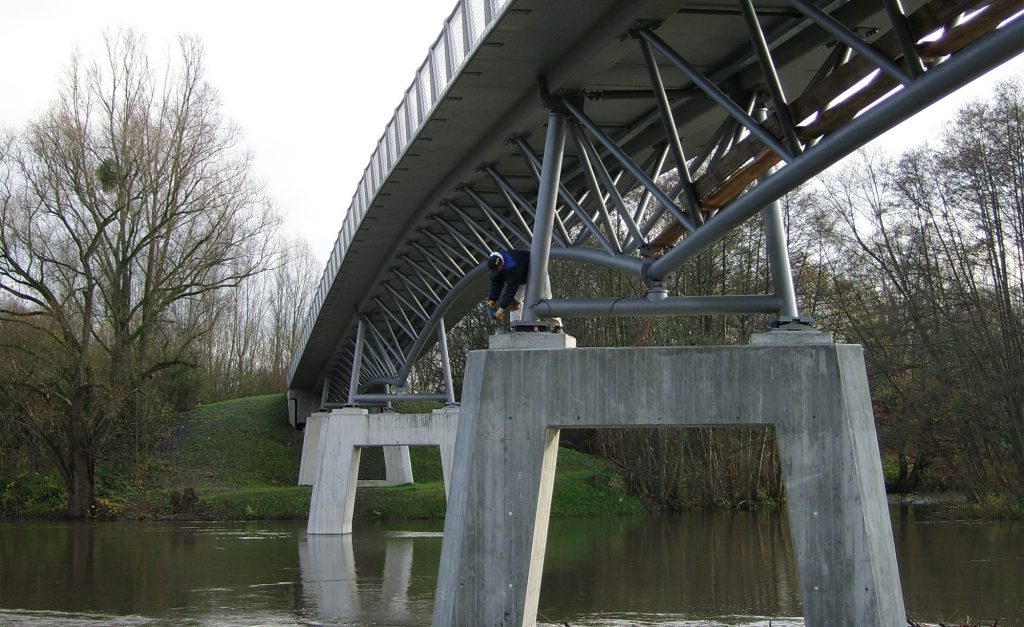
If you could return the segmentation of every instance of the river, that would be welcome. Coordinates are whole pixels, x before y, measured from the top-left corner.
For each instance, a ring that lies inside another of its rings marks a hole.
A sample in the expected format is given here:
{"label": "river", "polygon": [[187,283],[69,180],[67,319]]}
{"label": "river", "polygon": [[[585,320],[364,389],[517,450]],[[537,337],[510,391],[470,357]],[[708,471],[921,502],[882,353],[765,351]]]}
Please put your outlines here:
{"label": "river", "polygon": [[[21,522],[0,524],[0,624],[107,625],[266,625],[423,626],[430,621],[441,546],[441,523],[357,524],[352,536],[306,536],[303,522],[270,523],[102,523]],[[636,519],[576,519],[551,521],[538,619],[539,624],[583,626],[802,625],[798,583],[785,515],[776,512],[694,513]],[[1024,625],[1024,523],[931,521],[910,507],[893,507],[892,518],[907,610],[915,620],[931,623],[973,620],[989,624],[998,617],[1000,627]]]}

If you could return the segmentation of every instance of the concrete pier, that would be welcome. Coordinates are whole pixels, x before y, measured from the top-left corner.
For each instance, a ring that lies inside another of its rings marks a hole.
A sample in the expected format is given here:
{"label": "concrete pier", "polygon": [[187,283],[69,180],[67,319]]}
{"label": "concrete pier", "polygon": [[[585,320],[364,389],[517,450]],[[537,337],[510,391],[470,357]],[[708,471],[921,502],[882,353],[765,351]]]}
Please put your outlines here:
{"label": "concrete pier", "polygon": [[775,331],[756,338],[752,346],[661,348],[562,348],[569,344],[548,333],[552,347],[471,352],[467,362],[455,465],[447,511],[433,626],[535,626],[560,429],[601,426],[628,427],[775,425],[782,463],[806,625],[905,625],[905,616],[862,351],[858,345],[834,345],[824,333]]}
{"label": "concrete pier", "polygon": [[351,532],[361,448],[366,446],[405,447],[412,445],[434,445],[440,448],[443,475],[446,495],[450,484],[459,413],[459,408],[448,408],[437,410],[429,414],[400,414],[388,412],[370,415],[365,409],[345,408],[324,414],[318,444],[316,475],[314,479],[307,530],[307,534],[347,534]]}
{"label": "concrete pier", "polygon": [[[298,481],[298,485],[313,485],[319,471],[320,455],[319,445],[324,419],[331,413],[317,412],[307,417],[304,429],[303,444]],[[409,450],[408,446],[384,446],[385,480],[361,480],[358,487],[374,487],[404,485],[414,481]],[[333,410],[339,412],[343,410]]]}

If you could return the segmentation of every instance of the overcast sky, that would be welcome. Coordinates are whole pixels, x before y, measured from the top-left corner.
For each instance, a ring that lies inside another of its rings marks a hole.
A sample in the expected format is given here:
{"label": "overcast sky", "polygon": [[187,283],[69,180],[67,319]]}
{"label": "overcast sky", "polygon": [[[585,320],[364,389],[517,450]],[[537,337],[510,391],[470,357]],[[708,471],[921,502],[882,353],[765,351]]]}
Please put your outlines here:
{"label": "overcast sky", "polygon": [[[256,174],[266,181],[291,233],[307,238],[321,261],[327,258],[357,184],[380,135],[457,1],[453,0],[389,0],[355,1],[176,0],[168,3],[145,0],[0,0],[0,57],[3,61],[4,90],[0,96],[0,126],[17,127],[44,111],[57,92],[59,77],[76,49],[94,56],[105,30],[129,27],[146,36],[154,58],[175,47],[178,34],[196,34],[204,43],[209,81],[219,90],[226,115],[243,128],[246,143],[256,156]],[[968,98],[989,96],[995,78],[1024,74],[1024,61],[1017,59],[896,130],[879,142],[893,152],[923,142]]]}

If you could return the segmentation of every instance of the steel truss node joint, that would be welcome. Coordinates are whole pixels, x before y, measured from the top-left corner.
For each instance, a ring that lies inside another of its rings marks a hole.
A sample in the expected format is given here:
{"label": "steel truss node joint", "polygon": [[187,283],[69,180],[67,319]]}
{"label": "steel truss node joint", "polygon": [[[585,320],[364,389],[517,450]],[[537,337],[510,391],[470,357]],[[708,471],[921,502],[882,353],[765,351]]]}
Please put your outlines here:
{"label": "steel truss node joint", "polygon": [[620,42],[627,38],[636,39],[641,39],[642,37],[640,33],[641,30],[656,30],[663,24],[663,20],[639,19],[634,21],[629,30],[620,37]]}

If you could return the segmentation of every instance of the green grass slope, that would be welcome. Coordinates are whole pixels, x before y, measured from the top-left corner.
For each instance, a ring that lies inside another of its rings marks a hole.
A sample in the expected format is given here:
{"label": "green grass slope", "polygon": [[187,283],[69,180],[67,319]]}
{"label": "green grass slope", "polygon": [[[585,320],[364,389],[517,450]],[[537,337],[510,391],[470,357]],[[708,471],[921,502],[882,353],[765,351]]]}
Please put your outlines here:
{"label": "green grass slope", "polygon": [[159,454],[165,487],[179,489],[186,487],[227,488],[282,486],[294,486],[297,481],[302,448],[302,433],[291,428],[288,422],[285,395],[278,394],[245,398],[205,405],[183,414],[160,443]]}
{"label": "green grass slope", "polygon": [[[178,490],[192,485],[198,498],[196,511],[206,517],[239,519],[302,518],[308,515],[310,488],[296,486],[303,435],[289,428],[283,394],[241,399],[203,406],[183,416],[180,425],[167,437],[167,488]],[[555,516],[636,515],[644,513],[640,503],[624,491],[617,473],[609,462],[567,449],[560,450],[552,508]],[[442,519],[446,508],[439,451],[436,447],[411,447],[411,457],[416,484],[387,488],[362,488],[357,491],[356,519]],[[379,448],[363,449],[360,478],[383,478],[383,456]],[[399,406],[400,411],[426,411],[430,408]]]}
{"label": "green grass slope", "polygon": [[[116,481],[106,481],[101,467],[98,491],[102,516],[150,519],[183,518],[226,520],[302,519],[308,516],[311,487],[296,485],[304,434],[289,427],[284,394],[245,398],[205,405],[179,415],[157,444],[155,458],[131,481],[121,472]],[[552,507],[554,516],[639,515],[644,511],[639,502],[625,492],[618,474],[609,462],[567,449],[560,449]],[[443,519],[446,502],[438,447],[412,447],[410,453],[416,484],[387,488],[360,488],[357,492],[355,518],[363,520],[407,519]],[[42,504],[27,515],[59,515],[63,504],[60,487],[60,482],[55,480],[37,484],[50,487],[37,494]],[[365,448],[361,457],[360,479],[384,478],[382,448]],[[431,408],[399,406],[410,413]],[[0,506],[3,502],[3,491],[0,485]]]}

